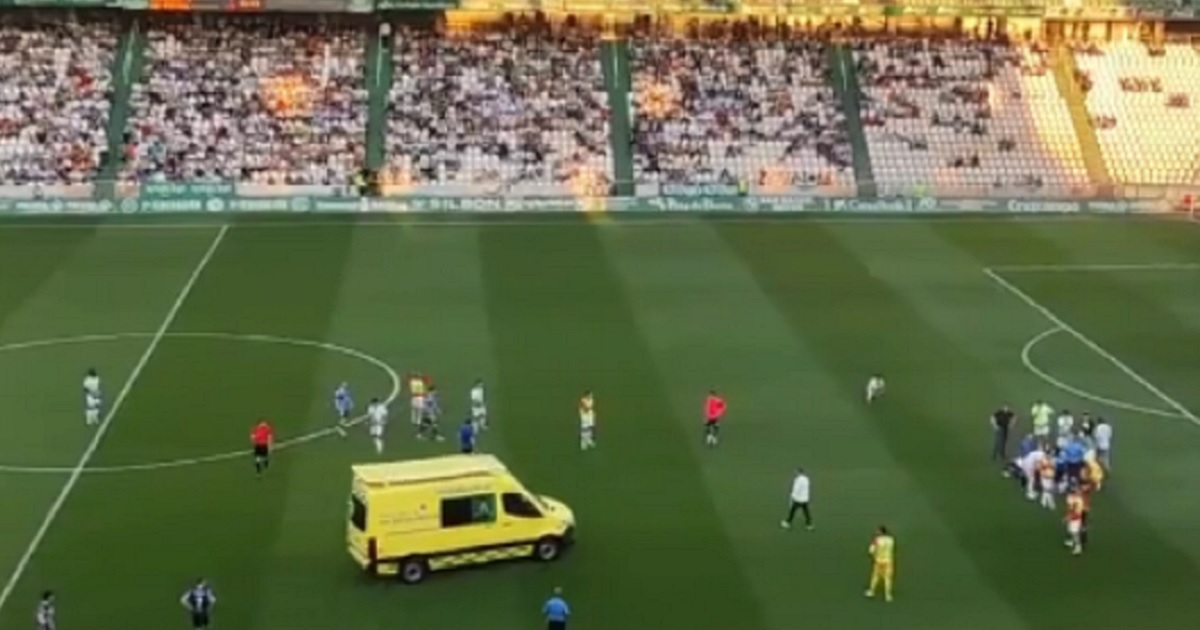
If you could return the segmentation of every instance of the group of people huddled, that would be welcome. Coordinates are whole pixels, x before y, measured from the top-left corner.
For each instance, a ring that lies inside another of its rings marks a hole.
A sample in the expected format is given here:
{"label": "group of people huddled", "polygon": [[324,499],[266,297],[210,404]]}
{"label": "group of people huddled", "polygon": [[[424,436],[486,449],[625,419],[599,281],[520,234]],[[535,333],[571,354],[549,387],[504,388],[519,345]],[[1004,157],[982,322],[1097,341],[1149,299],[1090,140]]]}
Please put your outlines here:
{"label": "group of people huddled", "polygon": [[1006,444],[1009,431],[1015,420],[1015,414],[1006,406],[994,413],[992,420],[996,438],[993,454],[1005,459],[1004,476],[1018,480],[1028,500],[1037,502],[1046,509],[1054,510],[1057,506],[1056,496],[1064,495],[1066,500],[1067,545],[1075,555],[1082,553],[1087,541],[1088,514],[1091,494],[1102,489],[1106,476],[1111,473],[1113,427],[1103,418],[1085,412],[1077,419],[1066,408],[1057,412],[1045,402],[1039,401],[1031,408],[1032,431],[1020,438],[1017,456],[1011,459],[1006,458]]}

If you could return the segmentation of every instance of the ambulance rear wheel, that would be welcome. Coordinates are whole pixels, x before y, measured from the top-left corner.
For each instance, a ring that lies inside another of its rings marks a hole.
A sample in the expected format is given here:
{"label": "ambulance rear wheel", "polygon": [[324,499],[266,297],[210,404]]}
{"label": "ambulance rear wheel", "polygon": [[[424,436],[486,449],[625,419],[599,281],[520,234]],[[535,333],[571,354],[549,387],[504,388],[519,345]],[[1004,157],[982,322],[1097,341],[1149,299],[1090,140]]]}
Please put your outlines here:
{"label": "ambulance rear wheel", "polygon": [[404,583],[411,584],[417,584],[424,580],[428,571],[427,563],[421,558],[417,557],[411,557],[401,561],[399,571],[400,578]]}
{"label": "ambulance rear wheel", "polygon": [[549,562],[557,559],[561,551],[561,541],[555,537],[544,537],[537,542],[535,549],[535,557],[540,561]]}

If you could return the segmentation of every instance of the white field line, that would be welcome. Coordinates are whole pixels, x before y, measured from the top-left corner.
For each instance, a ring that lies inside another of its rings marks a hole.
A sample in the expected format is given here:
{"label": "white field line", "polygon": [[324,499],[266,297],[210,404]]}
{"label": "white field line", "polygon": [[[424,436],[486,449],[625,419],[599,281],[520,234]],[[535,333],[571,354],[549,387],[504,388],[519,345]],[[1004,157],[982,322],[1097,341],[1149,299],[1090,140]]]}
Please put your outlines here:
{"label": "white field line", "polygon": [[1104,263],[1092,264],[1056,264],[1002,265],[988,267],[993,271],[999,273],[1049,273],[1090,272],[1187,271],[1200,271],[1200,263],[1171,263],[1132,263],[1124,264],[1120,263],[1108,264]]}
{"label": "white field line", "polygon": [[229,230],[229,226],[221,226],[213,240],[185,283],[165,317],[128,377],[67,480],[51,505],[34,535],[0,592],[0,612],[4,608],[47,533],[55,521],[97,450],[122,405],[176,318],[199,278],[208,265]]}
{"label": "white field line", "polygon": [[[191,221],[131,221],[44,222],[0,221],[0,230],[41,229],[122,229],[156,230],[211,229],[225,225],[241,228],[288,229],[311,227],[341,227],[346,226],[380,228],[434,227],[469,227],[490,226],[529,227],[566,225],[589,227],[595,224],[587,221],[584,213],[564,213],[539,219],[486,218],[443,220],[425,218],[411,214],[382,215],[377,213],[361,220],[240,221],[226,224]],[[1027,223],[1060,223],[1114,221],[1162,221],[1170,219],[1162,215],[1124,216],[992,214],[970,216],[956,215],[949,216],[927,215],[884,216],[876,214],[829,216],[816,216],[802,213],[785,216],[710,216],[682,213],[675,215],[649,218],[623,217],[618,213],[603,213],[613,220],[608,225],[627,227],[714,223],[719,224],[911,224],[934,223],[956,224]],[[391,219],[375,218],[381,216],[395,217]]]}
{"label": "white field line", "polygon": [[1049,309],[1040,303],[992,269],[984,268],[983,273],[1001,287],[1041,314],[1052,323],[1073,337],[1092,351],[1106,360],[1174,410],[1183,418],[1200,427],[1200,418],[1180,403],[1111,353],[1064,321]]}

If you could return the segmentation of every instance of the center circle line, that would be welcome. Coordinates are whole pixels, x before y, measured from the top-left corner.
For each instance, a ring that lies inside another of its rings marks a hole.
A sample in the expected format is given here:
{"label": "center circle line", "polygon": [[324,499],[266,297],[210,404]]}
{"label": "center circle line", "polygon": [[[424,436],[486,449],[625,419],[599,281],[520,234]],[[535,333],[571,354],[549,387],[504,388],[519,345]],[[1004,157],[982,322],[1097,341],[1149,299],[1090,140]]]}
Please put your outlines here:
{"label": "center circle line", "polygon": [[[276,335],[223,332],[166,332],[163,338],[217,339],[313,348],[344,355],[367,363],[383,371],[391,382],[392,389],[383,402],[391,406],[401,395],[402,381],[398,372],[386,362],[361,350],[329,342],[309,340]],[[242,449],[203,456],[121,465],[85,467],[82,472],[88,474],[117,473],[160,470],[212,463],[247,457],[250,450]],[[146,339],[155,337],[155,333],[136,332],[81,335],[28,341],[0,345],[0,354],[10,352],[56,346],[115,341],[126,339]],[[296,447],[337,433],[339,428],[350,428],[365,421],[366,415],[360,415],[343,422],[281,441],[274,446],[276,451]],[[0,473],[27,474],[72,474],[76,468],[63,466],[28,466],[0,464]]]}

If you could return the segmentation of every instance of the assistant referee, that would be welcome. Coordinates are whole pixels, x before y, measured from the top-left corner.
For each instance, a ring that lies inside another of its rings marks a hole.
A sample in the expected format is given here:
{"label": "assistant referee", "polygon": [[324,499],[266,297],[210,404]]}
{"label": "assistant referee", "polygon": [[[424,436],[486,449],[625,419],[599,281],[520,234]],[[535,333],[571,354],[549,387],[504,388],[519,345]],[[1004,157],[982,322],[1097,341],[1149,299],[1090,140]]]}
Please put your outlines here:
{"label": "assistant referee", "polygon": [[198,579],[194,586],[186,591],[181,598],[181,603],[190,612],[192,627],[196,630],[205,630],[210,627],[212,609],[216,602],[216,598],[212,589],[204,579]]}

